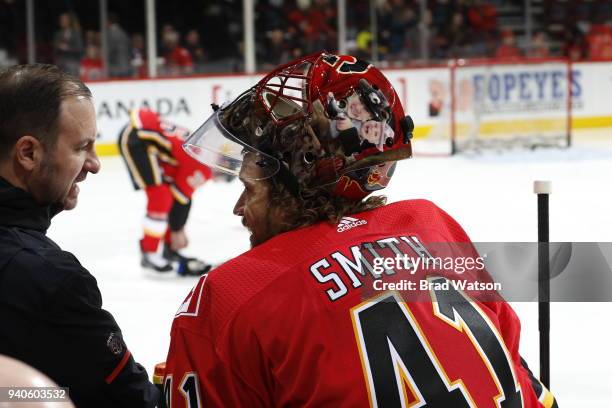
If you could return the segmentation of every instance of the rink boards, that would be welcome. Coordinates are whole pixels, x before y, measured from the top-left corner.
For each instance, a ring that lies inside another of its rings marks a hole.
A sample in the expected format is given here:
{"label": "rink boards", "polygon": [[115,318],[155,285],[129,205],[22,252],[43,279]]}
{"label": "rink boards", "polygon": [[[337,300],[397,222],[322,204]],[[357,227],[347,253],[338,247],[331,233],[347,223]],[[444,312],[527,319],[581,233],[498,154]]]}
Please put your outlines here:
{"label": "rink boards", "polygon": [[[538,64],[495,65],[487,68],[470,66],[456,68],[454,75],[451,66],[383,70],[396,90],[406,112],[412,116],[416,125],[415,138],[449,141],[453,124],[459,137],[480,137],[497,136],[502,132],[513,134],[538,131],[553,133],[564,132],[569,124],[577,137],[584,137],[590,130],[612,128],[612,62],[575,63],[571,65],[572,80],[568,81],[567,64],[552,62]],[[97,113],[99,134],[98,153],[105,155],[117,154],[116,139],[121,129],[127,123],[129,109],[146,106],[160,112],[165,118],[192,129],[197,128],[212,112],[210,104],[230,101],[259,80],[261,75],[234,75],[146,80],[128,80],[88,83],[93,93]],[[567,121],[568,92],[571,92],[572,120]]]}

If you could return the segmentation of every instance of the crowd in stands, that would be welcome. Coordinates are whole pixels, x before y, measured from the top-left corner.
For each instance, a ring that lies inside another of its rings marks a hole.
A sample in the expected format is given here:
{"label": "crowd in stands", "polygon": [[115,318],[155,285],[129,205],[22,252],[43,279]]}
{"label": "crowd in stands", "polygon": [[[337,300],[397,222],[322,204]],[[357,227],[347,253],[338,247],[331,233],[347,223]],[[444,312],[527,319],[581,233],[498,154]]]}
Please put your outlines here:
{"label": "crowd in stands", "polygon": [[[59,16],[59,28],[53,39],[54,63],[66,71],[79,76],[85,80],[97,80],[109,77],[114,78],[147,77],[147,70],[145,37],[140,33],[135,33],[130,36],[120,24],[116,15],[110,14],[107,24],[106,41],[108,60],[108,68],[105,72],[102,56],[102,40],[100,32],[91,30],[82,33],[76,15],[69,13],[64,13]],[[184,38],[184,42],[181,42],[181,35],[171,24],[166,24],[161,27],[159,63],[159,76],[182,76],[204,71],[205,61],[204,50],[201,44],[198,31],[194,29],[188,31]]]}
{"label": "crowd in stands", "polygon": [[[371,31],[370,0],[354,0],[347,3],[347,52],[370,60],[374,50],[381,62],[391,65],[429,64],[452,58],[495,58],[500,59],[566,57],[574,60],[612,59],[612,2],[608,0],[532,0],[531,35],[526,31],[524,0],[427,0],[424,10],[419,0],[376,0],[377,38]],[[243,71],[243,57],[241,1],[214,0],[206,7],[200,27],[179,27],[167,22],[159,27],[157,73],[163,76],[181,76],[206,72]],[[144,34],[125,25],[115,13],[109,13],[106,30],[106,41],[102,41],[100,30],[82,30],[77,15],[70,11],[59,15],[50,47],[52,61],[67,71],[88,79],[147,77],[147,54]],[[337,0],[258,0],[255,5],[256,57],[259,70],[265,70],[294,58],[324,49],[334,51],[338,47]],[[23,61],[25,53],[18,51],[24,43],[16,38],[15,0],[0,0],[0,66]],[[107,45],[108,65],[102,63],[102,43]],[[45,49],[44,44],[36,49]]]}

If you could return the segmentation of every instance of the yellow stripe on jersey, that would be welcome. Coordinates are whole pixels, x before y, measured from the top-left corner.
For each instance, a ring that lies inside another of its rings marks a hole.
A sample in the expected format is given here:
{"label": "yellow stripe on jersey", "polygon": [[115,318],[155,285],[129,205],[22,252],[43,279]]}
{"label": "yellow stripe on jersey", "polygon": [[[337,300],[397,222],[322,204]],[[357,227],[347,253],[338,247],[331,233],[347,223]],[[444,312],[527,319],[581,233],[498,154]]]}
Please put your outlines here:
{"label": "yellow stripe on jersey", "polygon": [[168,140],[164,139],[158,132],[143,130],[138,130],[137,134],[140,139],[144,140],[151,141],[157,144],[161,147],[170,152],[172,148],[172,143]]}
{"label": "yellow stripe on jersey", "polygon": [[178,165],[178,161],[171,156],[162,152],[158,152],[158,155],[159,159],[171,165],[176,166]]}
{"label": "yellow stripe on jersey", "polygon": [[133,126],[126,126],[120,138],[120,146],[121,152],[136,183],[141,189],[145,189],[146,184],[133,160],[128,147],[128,142],[129,136],[133,129]]}
{"label": "yellow stripe on jersey", "polygon": [[155,146],[149,145],[147,148],[147,154],[151,168],[153,173],[154,181],[155,185],[159,185],[162,184],[161,170],[158,163],[157,159],[159,151]]}
{"label": "yellow stripe on jersey", "polygon": [[180,202],[179,203],[184,205],[189,203],[190,199],[181,192],[174,184],[170,184],[169,188],[176,201]]}
{"label": "yellow stripe on jersey", "polygon": [[139,110],[135,109],[135,110],[130,111],[130,122],[132,126],[133,127],[137,129],[142,128],[142,124],[140,119],[139,116]]}

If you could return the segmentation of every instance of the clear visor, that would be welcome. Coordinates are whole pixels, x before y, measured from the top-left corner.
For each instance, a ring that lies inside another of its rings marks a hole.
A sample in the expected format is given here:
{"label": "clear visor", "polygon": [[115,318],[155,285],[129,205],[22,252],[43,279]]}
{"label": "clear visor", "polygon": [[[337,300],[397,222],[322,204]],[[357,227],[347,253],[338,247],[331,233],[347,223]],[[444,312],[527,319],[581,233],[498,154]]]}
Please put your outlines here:
{"label": "clear visor", "polygon": [[280,164],[277,159],[258,150],[246,144],[235,137],[222,124],[216,111],[185,142],[183,147],[188,154],[200,162],[210,167],[232,175],[238,176],[243,179],[258,180],[266,179],[275,175],[279,170]]}

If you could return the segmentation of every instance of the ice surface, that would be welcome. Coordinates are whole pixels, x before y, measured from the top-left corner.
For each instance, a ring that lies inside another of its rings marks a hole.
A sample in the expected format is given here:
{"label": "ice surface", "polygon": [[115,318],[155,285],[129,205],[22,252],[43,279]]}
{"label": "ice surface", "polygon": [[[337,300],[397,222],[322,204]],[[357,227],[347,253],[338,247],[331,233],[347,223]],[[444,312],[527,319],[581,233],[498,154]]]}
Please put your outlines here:
{"label": "ice surface", "polygon": [[[395,175],[386,193],[391,201],[427,197],[458,220],[474,241],[537,241],[536,196],[532,193],[533,180],[552,180],[553,192],[550,201],[550,236],[552,241],[612,241],[612,145],[600,143],[559,150],[519,151],[456,157],[416,158],[399,164]],[[196,280],[191,278],[162,279],[140,269],[138,244],[145,202],[144,193],[133,191],[123,164],[118,157],[103,158],[101,173],[90,176],[81,186],[80,202],[76,210],[60,214],[54,219],[49,235],[65,249],[73,252],[98,280],[106,308],[114,315],[134,356],[151,373],[155,363],[164,361],[169,343],[169,331],[174,314]],[[556,303],[551,306],[551,370],[552,388],[563,407],[607,406],[612,400],[612,361],[610,348],[612,303]],[[232,216],[232,208],[241,190],[240,184],[235,181],[230,184],[208,183],[196,193],[187,229],[190,240],[190,252],[210,262],[221,262],[248,249],[248,236],[238,217]],[[523,326],[521,352],[537,374],[538,370],[537,304],[515,304]]]}

